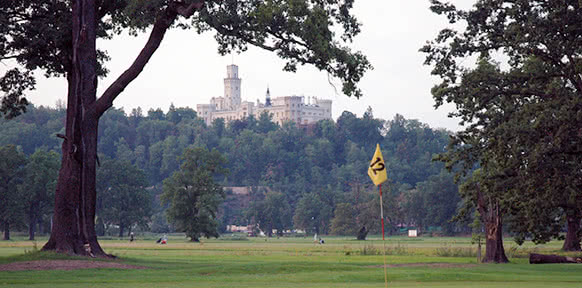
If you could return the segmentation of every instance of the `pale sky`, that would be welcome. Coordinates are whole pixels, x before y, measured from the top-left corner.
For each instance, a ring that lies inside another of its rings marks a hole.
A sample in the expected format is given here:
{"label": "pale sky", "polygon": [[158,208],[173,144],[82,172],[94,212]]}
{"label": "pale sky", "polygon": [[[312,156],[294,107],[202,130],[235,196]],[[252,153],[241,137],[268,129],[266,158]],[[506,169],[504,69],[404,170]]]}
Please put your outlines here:
{"label": "pale sky", "polygon": [[[434,127],[458,131],[458,120],[447,118],[451,105],[434,110],[434,101],[429,91],[439,80],[430,74],[430,67],[423,65],[425,56],[418,51],[426,41],[434,38],[441,29],[448,26],[446,19],[430,12],[428,0],[357,0],[353,11],[362,24],[362,32],[356,37],[352,47],[363,52],[374,66],[374,70],[369,71],[359,84],[364,94],[359,100],[342,95],[340,81],[332,80],[336,85],[338,95],[329,83],[327,74],[309,66],[300,66],[296,73],[282,72],[283,62],[275,54],[252,47],[245,53],[238,55],[219,56],[212,31],[198,36],[194,31],[173,30],[168,32],[160,47],[142,72],[114,102],[114,107],[123,107],[126,113],[139,106],[145,112],[151,108],[161,108],[166,112],[171,103],[178,107],[196,108],[196,104],[209,103],[211,97],[223,96],[223,79],[226,74],[226,65],[233,63],[239,66],[239,75],[242,80],[241,92],[243,101],[264,101],[265,91],[269,86],[272,97],[296,95],[309,96],[333,100],[333,117],[335,121],[345,109],[361,117],[369,105],[372,109],[375,117],[390,120],[398,113],[409,119],[417,119]],[[98,97],[111,82],[129,66],[147,39],[147,34],[136,37],[123,34],[110,41],[98,41],[98,47],[107,50],[112,59],[107,65],[111,73],[104,79],[100,79]],[[64,78],[46,79],[39,73],[37,89],[27,95],[34,105],[54,106],[58,99],[66,100],[66,82]],[[463,8],[469,8],[476,0],[454,0],[453,3]]]}

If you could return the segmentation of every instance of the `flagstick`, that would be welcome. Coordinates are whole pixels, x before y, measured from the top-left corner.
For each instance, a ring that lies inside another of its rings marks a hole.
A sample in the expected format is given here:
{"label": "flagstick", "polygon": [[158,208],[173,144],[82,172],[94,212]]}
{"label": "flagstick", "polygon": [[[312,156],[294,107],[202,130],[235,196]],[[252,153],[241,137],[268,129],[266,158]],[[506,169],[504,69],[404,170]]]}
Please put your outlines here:
{"label": "flagstick", "polygon": [[386,253],[385,244],[385,238],[384,225],[383,208],[382,191],[381,186],[382,188],[382,184],[380,184],[379,187],[380,200],[381,214],[382,238],[383,242],[383,256],[384,266],[385,286],[386,288],[388,287],[387,282],[387,274],[386,261],[386,257],[385,251]]}

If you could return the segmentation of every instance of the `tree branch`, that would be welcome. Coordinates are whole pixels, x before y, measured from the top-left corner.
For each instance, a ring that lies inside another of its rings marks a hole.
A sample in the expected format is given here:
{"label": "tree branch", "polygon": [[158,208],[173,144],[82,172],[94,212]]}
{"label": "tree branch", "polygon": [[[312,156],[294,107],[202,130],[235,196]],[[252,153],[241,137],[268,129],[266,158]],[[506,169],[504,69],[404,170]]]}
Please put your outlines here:
{"label": "tree branch", "polygon": [[144,47],[130,67],[124,72],[110,85],[99,99],[95,103],[96,107],[96,111],[100,117],[106,110],[112,106],[114,100],[143,70],[143,69],[158,48],[166,32],[179,15],[183,15],[185,17],[189,17],[203,6],[204,0],[187,5],[177,2],[170,3],[157,19],[154,25],[149,38]]}
{"label": "tree branch", "polygon": [[182,5],[178,5],[175,9],[178,14],[186,18],[187,18],[191,17],[194,13],[200,9],[201,9],[204,4],[205,0],[199,0],[199,1],[192,3],[186,7],[187,6]]}

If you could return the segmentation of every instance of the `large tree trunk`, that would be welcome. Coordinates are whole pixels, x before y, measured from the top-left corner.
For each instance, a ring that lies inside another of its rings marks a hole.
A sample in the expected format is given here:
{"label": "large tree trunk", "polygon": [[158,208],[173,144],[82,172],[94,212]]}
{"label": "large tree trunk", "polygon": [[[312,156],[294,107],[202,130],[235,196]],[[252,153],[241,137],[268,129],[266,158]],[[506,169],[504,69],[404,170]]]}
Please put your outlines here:
{"label": "large tree trunk", "polygon": [[123,224],[120,224],[119,227],[119,234],[118,236],[119,238],[123,238],[124,228]]}
{"label": "large tree trunk", "polygon": [[505,263],[509,262],[505,254],[503,245],[502,230],[502,219],[501,215],[497,215],[491,222],[485,223],[486,235],[486,250],[485,257],[482,262],[486,262]]}
{"label": "large tree trunk", "polygon": [[[95,227],[97,135],[98,121],[102,114],[112,106],[114,100],[140,73],[160,44],[166,32],[179,14],[188,17],[201,8],[204,1],[189,4],[172,1],[164,12],[157,19],[147,43],[131,66],[96,100],[97,74],[96,37],[96,23],[101,20],[96,18],[96,0],[73,0],[72,5],[72,51],[71,68],[67,75],[68,85],[68,97],[66,123],[66,135],[60,135],[64,140],[62,144],[62,159],[55,196],[54,216],[51,235],[43,250],[55,250],[63,253],[84,255],[109,256],[102,249],[98,242]],[[90,251],[86,251],[84,245],[89,245]]]}
{"label": "large tree trunk", "polygon": [[[96,37],[95,0],[75,0],[72,6],[73,30],[73,50],[72,69],[67,78],[69,85],[66,122],[66,134],[62,146],[62,163],[59,175],[55,197],[54,220],[51,237],[42,250],[53,250],[70,254],[106,256],[97,241],[94,228],[95,206],[95,170],[97,126],[98,114],[91,108],[95,106],[97,79]],[[89,244],[91,254],[86,251],[84,244]]]}
{"label": "large tree trunk", "polygon": [[567,220],[567,232],[565,241],[563,245],[562,250],[567,251],[581,251],[580,238],[579,239],[580,227],[580,223],[581,219],[579,214],[575,211],[574,213],[570,213],[566,216]]}
{"label": "large tree trunk", "polygon": [[495,199],[484,196],[479,190],[478,195],[478,210],[482,217],[482,221],[485,225],[486,239],[486,250],[485,257],[481,260],[484,262],[505,263],[509,262],[505,254],[503,245],[502,216],[499,207],[499,202]]}
{"label": "large tree trunk", "polygon": [[8,226],[10,226],[8,222],[5,222],[4,225],[4,240],[10,240],[10,230],[9,232],[10,227]]}

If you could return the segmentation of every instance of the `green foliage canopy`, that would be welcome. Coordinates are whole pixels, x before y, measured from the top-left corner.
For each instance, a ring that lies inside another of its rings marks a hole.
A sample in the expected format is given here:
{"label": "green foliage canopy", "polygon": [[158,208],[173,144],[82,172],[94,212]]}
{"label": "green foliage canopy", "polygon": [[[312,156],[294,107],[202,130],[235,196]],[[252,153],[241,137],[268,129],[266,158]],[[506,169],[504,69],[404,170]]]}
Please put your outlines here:
{"label": "green foliage canopy", "polygon": [[144,171],[133,165],[129,162],[117,159],[107,159],[102,163],[97,172],[97,182],[98,196],[97,200],[98,216],[105,225],[116,225],[120,227],[119,236],[123,236],[125,228],[130,228],[136,225],[146,226],[151,218],[152,212],[151,206],[152,200],[147,188],[148,182]]}
{"label": "green foliage canopy", "polygon": [[222,187],[214,181],[218,175],[225,175],[229,171],[224,167],[227,159],[216,150],[209,151],[203,148],[187,148],[181,158],[182,164],[179,170],[165,180],[163,186],[162,203],[169,204],[167,215],[169,221],[175,226],[177,230],[185,233],[193,241],[198,241],[201,236],[210,237],[218,237],[218,228],[217,215],[218,207],[223,200],[225,195]]}
{"label": "green foliage canopy", "polygon": [[[461,11],[452,5],[433,0],[431,8],[435,13],[446,15],[451,24],[467,24],[464,32],[448,27],[420,50],[427,54],[425,63],[433,67],[432,73],[441,77],[442,82],[432,89],[437,108],[445,103],[454,103],[457,108],[450,116],[459,117],[466,128],[453,137],[449,152],[441,158],[450,168],[460,163],[464,172],[471,171],[476,163],[484,169],[478,179],[492,198],[500,202],[502,210],[512,215],[522,239],[529,235],[537,242],[545,242],[559,234],[556,215],[562,213],[569,221],[580,222],[581,209],[582,134],[580,129],[582,101],[582,8],[579,0],[561,1],[524,0],[512,1],[480,0],[469,11]],[[476,69],[464,67],[462,62],[471,56],[479,57]],[[576,236],[573,248],[579,250],[580,237]],[[508,59],[501,64],[494,63],[493,59]]]}

